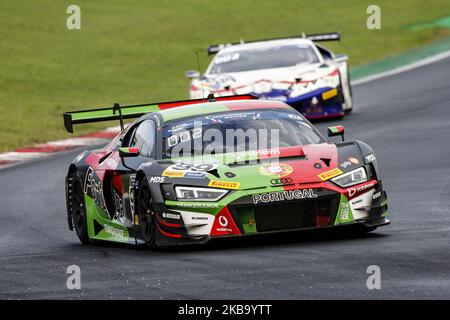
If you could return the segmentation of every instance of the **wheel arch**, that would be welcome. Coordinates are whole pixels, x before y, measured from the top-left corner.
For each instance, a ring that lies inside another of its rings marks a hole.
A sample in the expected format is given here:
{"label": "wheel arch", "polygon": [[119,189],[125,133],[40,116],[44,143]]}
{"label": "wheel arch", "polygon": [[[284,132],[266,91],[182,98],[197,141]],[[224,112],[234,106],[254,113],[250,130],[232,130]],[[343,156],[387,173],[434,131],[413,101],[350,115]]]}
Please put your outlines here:
{"label": "wheel arch", "polygon": [[355,142],[358,146],[360,148],[363,159],[364,162],[371,167],[374,171],[377,178],[380,182],[382,179],[382,173],[377,160],[375,157],[375,160],[369,163],[366,163],[366,156],[371,154],[375,155],[375,152],[371,146],[366,143],[359,140],[355,140]]}

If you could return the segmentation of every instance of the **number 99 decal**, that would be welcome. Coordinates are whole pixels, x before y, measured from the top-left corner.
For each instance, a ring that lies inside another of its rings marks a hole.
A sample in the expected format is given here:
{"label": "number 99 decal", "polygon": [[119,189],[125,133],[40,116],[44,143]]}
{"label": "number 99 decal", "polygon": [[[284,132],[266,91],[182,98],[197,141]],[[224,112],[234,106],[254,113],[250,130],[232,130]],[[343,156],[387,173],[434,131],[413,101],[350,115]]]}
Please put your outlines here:
{"label": "number 99 decal", "polygon": [[218,164],[207,163],[195,164],[182,163],[178,163],[169,167],[167,170],[189,171],[202,172],[207,172],[213,170],[217,168]]}

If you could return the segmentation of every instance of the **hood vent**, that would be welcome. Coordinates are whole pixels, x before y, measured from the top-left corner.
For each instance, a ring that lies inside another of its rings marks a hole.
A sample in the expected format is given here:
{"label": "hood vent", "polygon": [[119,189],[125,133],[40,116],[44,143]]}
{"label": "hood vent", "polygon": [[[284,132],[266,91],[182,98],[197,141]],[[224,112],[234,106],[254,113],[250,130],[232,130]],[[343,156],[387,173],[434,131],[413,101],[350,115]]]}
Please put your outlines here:
{"label": "hood vent", "polygon": [[328,167],[330,167],[331,159],[325,158],[320,158],[320,160],[324,162],[324,164]]}

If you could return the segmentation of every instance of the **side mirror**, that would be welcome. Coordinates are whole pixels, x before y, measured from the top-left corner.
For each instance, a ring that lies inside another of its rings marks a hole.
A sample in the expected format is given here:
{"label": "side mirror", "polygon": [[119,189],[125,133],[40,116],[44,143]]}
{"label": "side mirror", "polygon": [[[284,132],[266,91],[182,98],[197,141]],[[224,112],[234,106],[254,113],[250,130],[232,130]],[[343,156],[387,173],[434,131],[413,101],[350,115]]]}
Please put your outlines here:
{"label": "side mirror", "polygon": [[135,147],[121,147],[123,148],[119,148],[119,155],[121,158],[130,157],[137,157],[140,155],[140,151],[139,148]]}
{"label": "side mirror", "polygon": [[327,129],[327,133],[328,137],[339,136],[343,137],[342,138],[342,141],[344,141],[344,137],[345,127],[341,125],[337,126],[335,126],[329,127]]}
{"label": "side mirror", "polygon": [[339,62],[344,62],[348,61],[348,55],[344,54],[338,54],[334,56],[333,60],[336,62],[341,63]]}
{"label": "side mirror", "polygon": [[186,77],[191,79],[195,79],[200,77],[200,72],[195,70],[190,70],[185,73],[185,75]]}

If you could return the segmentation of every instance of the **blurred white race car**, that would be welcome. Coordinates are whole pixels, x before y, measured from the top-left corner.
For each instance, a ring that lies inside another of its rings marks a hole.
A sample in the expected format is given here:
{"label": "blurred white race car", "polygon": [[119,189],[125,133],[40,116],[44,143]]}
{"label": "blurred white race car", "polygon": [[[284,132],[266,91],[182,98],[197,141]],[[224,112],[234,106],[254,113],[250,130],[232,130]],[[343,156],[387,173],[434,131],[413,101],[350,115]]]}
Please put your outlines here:
{"label": "blurred white race car", "polygon": [[307,117],[311,119],[317,118],[340,117],[352,112],[352,94],[349,81],[348,62],[348,56],[344,54],[335,55],[329,50],[317,44],[317,42],[339,40],[340,33],[327,33],[256,41],[213,45],[208,48],[208,53],[216,55],[202,76],[199,71],[187,71],[186,76],[192,79],[190,87],[190,99],[206,98],[211,92],[215,97],[245,94],[253,94],[262,99],[278,100],[288,103]]}

